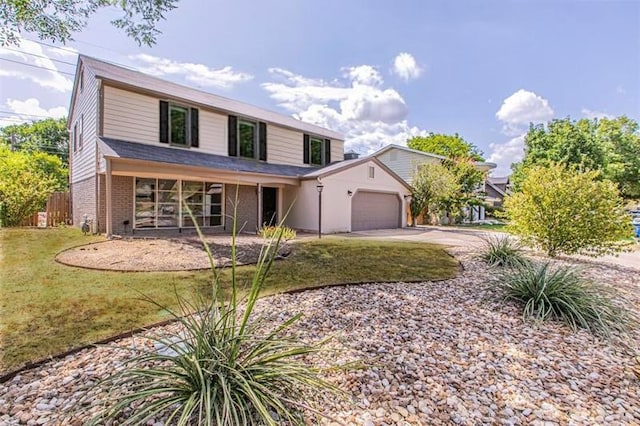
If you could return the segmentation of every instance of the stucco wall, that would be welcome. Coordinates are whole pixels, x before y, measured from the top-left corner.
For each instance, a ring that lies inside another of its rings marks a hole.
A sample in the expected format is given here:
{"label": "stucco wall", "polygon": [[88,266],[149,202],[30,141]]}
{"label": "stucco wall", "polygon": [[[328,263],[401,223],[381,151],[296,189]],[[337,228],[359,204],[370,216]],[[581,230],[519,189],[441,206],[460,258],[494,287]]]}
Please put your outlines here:
{"label": "stucco wall", "polygon": [[[374,191],[397,194],[403,201],[403,212],[407,206],[403,196],[409,193],[405,186],[373,161],[369,161],[325,177],[321,181],[324,186],[322,194],[322,233],[328,233],[351,232],[351,206],[352,196],[349,196],[348,190],[354,193],[359,190]],[[317,180],[305,180],[297,192],[297,199],[288,222],[293,227],[303,230],[318,231],[318,203]],[[374,179],[369,178],[369,166],[374,167]],[[406,226],[406,216],[402,215],[402,227]]]}

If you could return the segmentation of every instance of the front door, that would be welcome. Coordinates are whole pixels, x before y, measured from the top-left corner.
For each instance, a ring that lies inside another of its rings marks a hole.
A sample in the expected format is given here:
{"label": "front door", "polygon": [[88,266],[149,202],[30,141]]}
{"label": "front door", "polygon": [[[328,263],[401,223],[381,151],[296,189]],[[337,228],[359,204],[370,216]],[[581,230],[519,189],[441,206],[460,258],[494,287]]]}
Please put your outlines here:
{"label": "front door", "polygon": [[262,187],[262,219],[263,225],[269,226],[278,224],[277,209],[277,188],[269,187]]}

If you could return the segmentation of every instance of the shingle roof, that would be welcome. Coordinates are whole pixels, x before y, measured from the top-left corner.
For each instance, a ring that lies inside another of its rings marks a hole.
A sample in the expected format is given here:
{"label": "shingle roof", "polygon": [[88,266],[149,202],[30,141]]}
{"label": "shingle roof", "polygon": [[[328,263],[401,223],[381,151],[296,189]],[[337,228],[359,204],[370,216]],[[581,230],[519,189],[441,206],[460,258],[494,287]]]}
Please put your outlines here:
{"label": "shingle roof", "polygon": [[272,123],[337,140],[345,140],[340,133],[298,120],[293,117],[271,111],[248,104],[171,82],[127,68],[84,55],[80,55],[80,59],[85,67],[89,67],[97,77],[129,86],[146,90],[172,98],[205,106],[228,113],[244,116]]}
{"label": "shingle roof", "polygon": [[112,157],[190,166],[234,171],[242,173],[254,173],[288,177],[299,177],[308,173],[314,169],[307,167],[274,164],[239,158],[205,153],[192,150],[148,145],[101,137],[101,152],[107,157]]}

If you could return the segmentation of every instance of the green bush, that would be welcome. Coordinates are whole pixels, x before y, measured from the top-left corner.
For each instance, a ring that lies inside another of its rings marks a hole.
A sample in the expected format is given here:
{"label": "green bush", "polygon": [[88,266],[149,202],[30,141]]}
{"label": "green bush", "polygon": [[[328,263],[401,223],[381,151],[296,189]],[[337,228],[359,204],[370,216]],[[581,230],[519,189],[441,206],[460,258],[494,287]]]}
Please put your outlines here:
{"label": "green bush", "polygon": [[539,264],[533,263],[510,270],[506,270],[492,282],[493,289],[505,300],[513,300],[523,305],[523,317],[544,321],[551,319],[559,320],[570,326],[574,331],[581,327],[597,334],[608,335],[611,330],[624,331],[629,324],[629,317],[626,312],[613,304],[609,295],[603,290],[597,287],[592,283],[581,278],[574,269],[566,267],[554,267],[549,262]]}
{"label": "green bush", "polygon": [[295,239],[297,234],[295,230],[286,226],[281,225],[277,226],[263,226],[259,231],[259,235],[267,240],[274,239],[281,239],[287,241]]}
{"label": "green bush", "polygon": [[541,248],[551,257],[561,254],[581,254],[592,256],[614,253],[623,250],[625,244],[624,240],[631,236],[632,230],[630,221],[622,207],[622,202],[615,184],[606,180],[597,180],[599,172],[582,172],[559,165],[552,165],[548,167],[535,167],[528,169],[519,191],[506,198],[504,204],[509,221],[507,230],[520,237],[523,243]]}
{"label": "green bush", "polygon": [[52,192],[65,189],[67,185],[67,170],[58,157],[41,152],[13,152],[7,147],[0,145],[0,205],[0,226],[14,226],[19,225],[21,221],[44,207],[48,197]]}
{"label": "green bush", "polygon": [[515,267],[527,265],[529,263],[528,259],[524,256],[522,247],[518,241],[508,236],[494,235],[489,235],[483,238],[484,244],[480,256],[480,258],[491,266],[508,267]]}
{"label": "green bush", "polygon": [[96,425],[115,421],[124,425],[145,425],[150,418],[166,417],[165,424],[221,426],[248,425],[304,424],[302,409],[307,407],[320,392],[339,393],[338,389],[320,377],[321,371],[303,363],[301,358],[321,351],[323,343],[307,344],[300,341],[292,334],[291,326],[302,316],[296,315],[273,327],[264,317],[256,317],[253,312],[260,291],[272,265],[282,234],[278,233],[264,245],[244,303],[238,299],[239,275],[236,271],[235,239],[236,227],[234,220],[232,251],[231,296],[228,302],[218,303],[222,298],[220,279],[213,264],[213,259],[207,245],[203,244],[208,253],[214,278],[210,298],[200,297],[194,304],[178,296],[182,312],[175,312],[163,306],[181,326],[182,330],[152,337],[156,346],[165,349],[159,352],[152,348],[133,358],[123,370],[106,379],[101,385],[109,391],[106,408],[91,421]]}

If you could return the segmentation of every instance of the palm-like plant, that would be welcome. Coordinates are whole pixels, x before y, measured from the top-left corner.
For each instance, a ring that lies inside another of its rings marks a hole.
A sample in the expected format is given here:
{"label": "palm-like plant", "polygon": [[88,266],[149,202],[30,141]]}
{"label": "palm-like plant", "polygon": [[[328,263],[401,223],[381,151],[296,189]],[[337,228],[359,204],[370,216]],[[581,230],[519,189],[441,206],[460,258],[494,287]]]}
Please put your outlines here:
{"label": "palm-like plant", "polygon": [[[265,317],[256,317],[253,313],[258,296],[275,258],[282,236],[281,231],[263,245],[252,281],[245,300],[239,299],[236,269],[236,224],[234,219],[231,264],[231,294],[228,303],[222,302],[221,282],[208,246],[203,244],[209,257],[213,274],[212,294],[208,298],[200,297],[193,303],[177,295],[181,312],[169,311],[180,326],[180,331],[152,337],[156,347],[163,347],[162,351],[151,349],[133,358],[124,370],[106,379],[101,385],[109,389],[106,408],[93,419],[94,424],[116,419],[124,425],[145,424],[149,419],[164,416],[167,424],[230,425],[273,425],[282,423],[303,424],[302,409],[314,410],[299,402],[301,392],[312,396],[321,390],[337,394],[341,391],[321,377],[320,370],[304,364],[301,358],[321,351],[324,343],[304,344],[291,335],[291,327],[302,315],[295,315],[277,326],[271,326]],[[196,229],[204,243],[200,228]]]}
{"label": "palm-like plant", "polygon": [[509,267],[513,267],[526,266],[530,261],[524,256],[522,247],[518,241],[511,237],[499,235],[488,235],[483,238],[484,243],[483,248],[480,254],[480,258],[490,266]]}
{"label": "palm-like plant", "polygon": [[623,331],[627,329],[632,319],[626,311],[614,305],[606,292],[580,277],[576,270],[566,267],[552,267],[550,262],[538,264],[534,263],[507,270],[493,281],[493,286],[505,300],[513,300],[523,304],[523,317],[539,320],[556,319],[569,325],[573,330],[583,328],[598,334],[609,335],[611,330]]}

